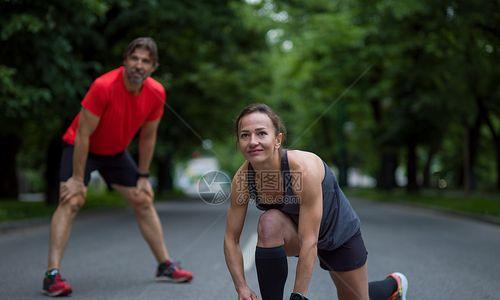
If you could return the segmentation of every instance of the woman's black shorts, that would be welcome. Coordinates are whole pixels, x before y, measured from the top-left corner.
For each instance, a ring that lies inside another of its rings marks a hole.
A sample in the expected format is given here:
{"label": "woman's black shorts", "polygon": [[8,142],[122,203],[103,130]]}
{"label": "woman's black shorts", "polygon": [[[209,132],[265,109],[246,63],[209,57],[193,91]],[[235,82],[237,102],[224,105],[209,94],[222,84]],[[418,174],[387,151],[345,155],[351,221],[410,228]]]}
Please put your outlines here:
{"label": "woman's black shorts", "polygon": [[337,271],[341,272],[354,270],[363,266],[366,262],[368,253],[365,247],[360,230],[358,230],[352,237],[341,246],[333,250],[325,250],[317,249],[318,256],[321,268],[328,271]]}

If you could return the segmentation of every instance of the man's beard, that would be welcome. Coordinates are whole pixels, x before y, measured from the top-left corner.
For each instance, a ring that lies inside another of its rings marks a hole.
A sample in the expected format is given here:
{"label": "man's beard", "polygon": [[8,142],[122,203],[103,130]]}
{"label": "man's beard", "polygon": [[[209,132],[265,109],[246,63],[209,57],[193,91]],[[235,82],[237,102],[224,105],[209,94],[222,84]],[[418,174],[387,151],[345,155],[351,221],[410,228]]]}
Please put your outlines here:
{"label": "man's beard", "polygon": [[132,83],[133,84],[140,84],[147,78],[147,74],[143,73],[140,72],[133,69],[126,69],[126,74],[128,81]]}

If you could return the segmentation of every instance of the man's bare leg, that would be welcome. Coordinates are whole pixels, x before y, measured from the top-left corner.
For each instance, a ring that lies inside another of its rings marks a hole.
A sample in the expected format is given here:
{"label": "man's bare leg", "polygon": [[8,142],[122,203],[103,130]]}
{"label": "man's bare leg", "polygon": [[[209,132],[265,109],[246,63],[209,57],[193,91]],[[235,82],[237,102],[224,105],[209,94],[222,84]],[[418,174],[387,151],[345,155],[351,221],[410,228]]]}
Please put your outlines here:
{"label": "man's bare leg", "polygon": [[162,225],[156,210],[153,204],[153,199],[144,192],[141,191],[136,194],[135,187],[127,187],[119,185],[113,185],[113,188],[117,190],[130,204],[134,210],[141,233],[151,250],[156,259],[160,263],[171,259],[164,240]]}
{"label": "man's bare leg", "polygon": [[84,196],[77,195],[64,202],[59,204],[52,217],[50,231],[48,262],[48,270],[56,268],[59,269],[66,245],[69,239],[73,221],[79,210],[85,202]]}
{"label": "man's bare leg", "polygon": [[[70,198],[65,201],[59,203],[57,208],[52,217],[50,231],[49,245],[48,262],[48,271],[47,271],[43,281],[43,293],[50,296],[66,296],[72,293],[71,285],[61,277],[59,270],[61,262],[71,231],[73,221],[77,213],[84,203],[85,199],[83,195],[78,195]],[[65,183],[61,183],[61,186]]]}
{"label": "man's bare leg", "polygon": [[157,269],[156,276],[156,281],[164,281],[180,283],[183,282],[190,282],[193,278],[193,273],[184,269],[181,269],[179,265],[173,263],[170,256],[164,241],[162,226],[158,215],[153,203],[153,198],[143,191],[139,191],[134,187],[127,187],[116,185],[112,186],[124,196],[133,207],[141,233],[148,244],[159,264]]}

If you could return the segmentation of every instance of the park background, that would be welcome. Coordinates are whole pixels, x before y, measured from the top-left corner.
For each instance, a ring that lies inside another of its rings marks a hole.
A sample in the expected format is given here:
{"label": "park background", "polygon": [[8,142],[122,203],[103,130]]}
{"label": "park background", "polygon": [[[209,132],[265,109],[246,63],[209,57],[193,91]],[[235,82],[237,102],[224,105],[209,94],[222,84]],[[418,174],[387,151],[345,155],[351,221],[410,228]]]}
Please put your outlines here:
{"label": "park background", "polygon": [[[282,117],[288,130],[285,146],[315,152],[334,168],[340,183],[352,195],[389,201],[404,201],[459,211],[476,216],[500,216],[500,67],[500,1],[448,1],[340,0],[154,1],[99,0],[41,1],[5,0],[0,3],[0,221],[51,214],[57,201],[59,160],[61,153],[61,136],[79,109],[81,100],[95,77],[122,64],[122,50],[136,36],[151,36],[158,42],[160,66],[152,76],[166,86],[168,97],[151,172],[159,198],[175,197],[181,193],[174,185],[175,170],[186,166],[193,157],[214,157],[223,171],[231,176],[244,159],[235,149],[233,119],[245,105],[255,102],[267,103]],[[89,206],[115,205],[116,194],[90,194]],[[373,188],[349,187],[353,174],[372,178]],[[42,194],[45,201],[33,203],[19,200],[31,193]],[[133,143],[129,150],[137,152]]]}

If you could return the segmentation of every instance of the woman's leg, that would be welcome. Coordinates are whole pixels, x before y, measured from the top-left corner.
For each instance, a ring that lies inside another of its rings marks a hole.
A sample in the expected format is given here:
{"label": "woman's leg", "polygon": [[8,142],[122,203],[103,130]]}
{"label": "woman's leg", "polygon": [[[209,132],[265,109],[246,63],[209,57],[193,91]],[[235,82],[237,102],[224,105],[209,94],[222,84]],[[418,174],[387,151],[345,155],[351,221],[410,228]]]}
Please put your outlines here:
{"label": "woman's leg", "polygon": [[406,296],[407,282],[399,295],[398,290],[399,285],[397,281],[393,276],[403,276],[406,282],[406,277],[399,273],[393,273],[397,275],[388,276],[386,279],[379,281],[368,283],[367,274],[367,263],[362,267],[351,271],[343,272],[339,272],[331,271],[330,275],[336,286],[339,300],[385,300],[400,299],[404,300]]}
{"label": "woman's leg", "polygon": [[332,279],[336,287],[339,300],[369,300],[367,268],[367,263],[361,267],[357,269],[349,271],[342,272],[338,272],[334,271],[329,272]]}
{"label": "woman's leg", "polygon": [[287,260],[286,256],[298,255],[299,251],[299,244],[297,230],[295,225],[290,218],[280,211],[275,209],[271,209],[262,214],[259,220],[258,227],[258,241],[255,256],[255,261],[262,300],[268,300],[283,299],[283,291],[288,272]]}
{"label": "woman's leg", "polygon": [[[396,299],[405,299],[404,296],[398,298],[398,286],[404,287],[404,285],[399,285],[395,278],[404,277],[404,275],[399,276],[398,273],[391,274],[384,280],[368,283],[367,274],[367,253],[360,230],[345,243],[338,248],[332,251],[318,250],[318,254],[321,268],[328,270],[337,288],[338,296],[340,300],[351,299],[391,300]],[[405,277],[401,282],[407,282]],[[404,288],[404,295],[406,292],[406,288]]]}

